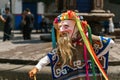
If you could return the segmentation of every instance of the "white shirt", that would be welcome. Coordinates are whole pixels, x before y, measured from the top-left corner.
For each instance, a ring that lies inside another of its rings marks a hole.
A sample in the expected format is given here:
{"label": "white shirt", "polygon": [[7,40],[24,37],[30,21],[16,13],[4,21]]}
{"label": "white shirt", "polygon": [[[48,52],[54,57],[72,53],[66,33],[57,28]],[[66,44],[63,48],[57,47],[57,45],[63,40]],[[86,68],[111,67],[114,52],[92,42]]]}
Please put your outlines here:
{"label": "white shirt", "polygon": [[49,57],[46,55],[45,57],[41,58],[35,67],[40,71],[42,68],[50,63]]}

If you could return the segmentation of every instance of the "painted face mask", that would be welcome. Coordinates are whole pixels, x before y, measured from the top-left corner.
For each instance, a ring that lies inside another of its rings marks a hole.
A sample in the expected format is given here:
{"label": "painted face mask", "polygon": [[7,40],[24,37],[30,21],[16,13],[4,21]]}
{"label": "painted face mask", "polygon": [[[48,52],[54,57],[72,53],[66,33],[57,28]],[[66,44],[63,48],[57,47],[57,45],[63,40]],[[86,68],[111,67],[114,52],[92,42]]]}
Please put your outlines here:
{"label": "painted face mask", "polygon": [[63,13],[55,18],[53,24],[57,32],[57,39],[62,36],[65,35],[69,36],[68,37],[73,39],[74,38],[78,37],[77,34],[78,31],[79,33],[78,28],[77,21],[75,20],[79,20],[79,24],[80,23],[82,27],[86,34],[86,27],[87,23],[84,24],[83,20],[82,22],[80,18],[81,18],[81,17],[77,15],[78,14],[73,11],[69,10],[67,12]]}
{"label": "painted face mask", "polygon": [[61,21],[58,25],[59,31],[61,36],[67,35],[69,38],[72,38],[75,28],[75,21],[71,20],[65,20]]}

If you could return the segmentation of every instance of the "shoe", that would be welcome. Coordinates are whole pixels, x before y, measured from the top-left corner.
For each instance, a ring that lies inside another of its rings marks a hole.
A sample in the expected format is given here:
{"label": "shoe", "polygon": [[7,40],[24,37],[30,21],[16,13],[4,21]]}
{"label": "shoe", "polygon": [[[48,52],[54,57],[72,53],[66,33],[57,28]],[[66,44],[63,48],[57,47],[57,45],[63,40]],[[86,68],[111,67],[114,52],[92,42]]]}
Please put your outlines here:
{"label": "shoe", "polygon": [[3,42],[7,41],[5,40],[7,39],[3,39]]}

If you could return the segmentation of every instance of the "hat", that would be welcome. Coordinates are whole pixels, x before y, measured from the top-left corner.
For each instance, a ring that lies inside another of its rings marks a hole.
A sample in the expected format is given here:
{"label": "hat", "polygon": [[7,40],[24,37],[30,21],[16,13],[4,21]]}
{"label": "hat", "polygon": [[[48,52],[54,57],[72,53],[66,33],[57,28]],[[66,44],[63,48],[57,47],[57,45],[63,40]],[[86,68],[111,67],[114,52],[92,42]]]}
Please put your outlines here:
{"label": "hat", "polygon": [[71,10],[67,10],[69,11],[63,13],[55,18],[53,24],[56,30],[57,28],[58,30],[58,23],[59,23],[64,20],[75,20],[73,21],[79,20],[80,23],[82,27],[86,27],[88,25],[87,22],[88,21],[83,21],[84,17],[83,19],[83,16],[80,16],[75,12]]}
{"label": "hat", "polygon": [[64,20],[76,20],[77,18],[80,19],[80,17],[76,14],[78,13],[73,12],[75,11],[69,10],[68,11],[63,13],[55,18],[53,23],[55,28],[59,27],[58,26],[58,22],[59,23]]}

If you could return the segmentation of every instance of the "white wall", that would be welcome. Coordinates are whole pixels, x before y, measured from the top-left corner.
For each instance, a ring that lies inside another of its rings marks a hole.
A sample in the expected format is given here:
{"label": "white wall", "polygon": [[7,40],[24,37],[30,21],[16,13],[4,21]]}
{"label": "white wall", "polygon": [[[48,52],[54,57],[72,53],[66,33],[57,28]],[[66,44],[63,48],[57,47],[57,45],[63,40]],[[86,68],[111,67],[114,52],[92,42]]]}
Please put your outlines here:
{"label": "white wall", "polygon": [[45,10],[45,4],[42,2],[38,2],[37,5],[37,14],[44,14]]}
{"label": "white wall", "polygon": [[0,0],[0,11],[1,9],[0,14],[1,12],[3,16],[5,13],[4,14],[5,9],[4,11],[5,7],[10,7],[10,3],[9,0]]}
{"label": "white wall", "polygon": [[22,12],[22,0],[12,0],[12,13],[15,14],[21,14]]}
{"label": "white wall", "polygon": [[6,4],[10,1],[8,0],[0,0],[0,9],[3,8],[7,7],[4,5]]}

